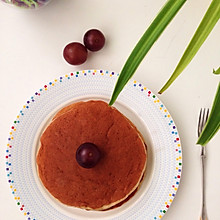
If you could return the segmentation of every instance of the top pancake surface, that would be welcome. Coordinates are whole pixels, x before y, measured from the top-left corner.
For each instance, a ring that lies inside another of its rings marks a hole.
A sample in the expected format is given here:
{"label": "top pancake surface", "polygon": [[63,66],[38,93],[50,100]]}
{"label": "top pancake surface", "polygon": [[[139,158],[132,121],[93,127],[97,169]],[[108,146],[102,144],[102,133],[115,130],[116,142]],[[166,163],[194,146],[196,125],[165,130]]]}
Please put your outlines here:
{"label": "top pancake surface", "polygon": [[[38,170],[40,178],[44,185],[53,196],[65,204],[82,208],[100,210],[106,209],[122,201],[134,191],[138,185],[145,169],[146,161],[147,158],[145,145],[136,129],[127,118],[122,115],[119,111],[102,101],[90,101],[86,102],[81,102],[70,105],[59,112],[57,114],[41,136],[41,145],[37,157]],[[102,154],[100,161],[95,167],[88,169],[81,167],[77,162],[75,158],[75,154],[78,147],[84,142],[91,142],[98,146]]]}

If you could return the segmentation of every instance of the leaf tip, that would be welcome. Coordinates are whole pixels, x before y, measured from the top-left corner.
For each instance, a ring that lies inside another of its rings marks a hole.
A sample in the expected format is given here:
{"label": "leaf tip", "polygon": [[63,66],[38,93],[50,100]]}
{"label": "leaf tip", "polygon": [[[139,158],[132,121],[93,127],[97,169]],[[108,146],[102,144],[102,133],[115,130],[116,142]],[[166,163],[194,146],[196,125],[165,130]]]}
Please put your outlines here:
{"label": "leaf tip", "polygon": [[112,96],[108,104],[110,106],[112,106],[114,103],[115,102],[115,98]]}
{"label": "leaf tip", "polygon": [[161,94],[166,90],[166,87],[164,86],[159,90],[158,94],[162,95]]}
{"label": "leaf tip", "polygon": [[220,66],[216,71],[213,67],[213,74],[217,74],[216,75],[220,74]]}

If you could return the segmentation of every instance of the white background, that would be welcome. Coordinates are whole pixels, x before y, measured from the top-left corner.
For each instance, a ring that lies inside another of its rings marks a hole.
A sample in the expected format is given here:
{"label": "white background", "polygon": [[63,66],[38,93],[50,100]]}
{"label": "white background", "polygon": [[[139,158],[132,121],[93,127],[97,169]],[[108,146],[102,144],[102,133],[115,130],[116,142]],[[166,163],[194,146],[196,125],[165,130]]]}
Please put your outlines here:
{"label": "white background", "polygon": [[[131,51],[166,0],[102,0],[54,0],[41,10],[22,10],[0,3],[0,111],[1,115],[0,124],[0,220],[21,220],[26,219],[16,205],[7,182],[5,170],[5,151],[10,128],[15,118],[26,101],[46,83],[58,77],[76,70],[89,69],[103,69],[119,72]],[[201,171],[200,167],[199,146],[195,145],[197,138],[197,127],[198,113],[201,107],[211,107],[219,80],[219,76],[212,74],[212,69],[220,66],[220,23],[218,23],[191,63],[169,89],[162,95],[157,95],[168,109],[177,125],[181,139],[183,152],[183,169],[180,187],[174,201],[163,219],[168,220],[195,220],[199,219],[201,204]],[[190,0],[185,3],[181,10],[152,48],[139,67],[134,78],[149,88],[156,94],[172,73],[201,19],[212,0]],[[206,190],[208,216],[210,220],[219,220],[220,188],[219,156],[220,152],[220,137],[218,133],[207,147],[207,185]],[[106,37],[106,45],[101,51],[94,53],[89,53],[89,57],[86,63],[80,66],[72,66],[66,63],[62,56],[62,50],[67,43],[74,41],[82,41],[83,34],[90,28],[97,28],[103,31]]]}

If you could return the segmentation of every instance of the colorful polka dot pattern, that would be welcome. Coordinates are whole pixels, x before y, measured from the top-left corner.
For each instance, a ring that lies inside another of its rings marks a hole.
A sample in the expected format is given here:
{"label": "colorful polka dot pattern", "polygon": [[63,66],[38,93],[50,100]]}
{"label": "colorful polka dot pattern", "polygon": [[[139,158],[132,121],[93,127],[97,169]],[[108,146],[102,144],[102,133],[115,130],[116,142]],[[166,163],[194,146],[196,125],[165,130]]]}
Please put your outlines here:
{"label": "colorful polka dot pattern", "polygon": [[[182,166],[182,153],[180,141],[176,127],[174,124],[173,120],[169,120],[168,123],[172,130],[171,134],[173,135],[173,140],[176,146],[176,147],[175,151],[178,152],[178,156],[176,158],[177,163],[176,166],[176,170],[180,173],[173,177],[173,185],[171,185],[171,187],[169,195],[169,200],[164,202],[164,206],[163,209],[159,210],[158,214],[159,215],[154,217],[154,220],[161,219],[163,216],[167,211],[173,201],[174,198],[176,194],[176,192],[180,183],[181,174]],[[139,87],[140,91],[142,92],[146,92],[147,96],[153,98],[155,105],[156,103],[163,114],[165,118],[170,118],[171,116],[168,112],[168,111],[165,107],[155,95],[149,90],[141,84],[138,84],[137,81],[133,81],[134,85],[134,87]]]}
{"label": "colorful polka dot pattern", "polygon": [[[69,80],[74,77],[76,78],[80,76],[81,77],[89,75],[93,76],[98,75],[102,76],[107,75],[110,77],[120,75],[117,73],[108,71],[100,70],[83,70],[83,71],[67,74],[52,81],[45,85],[28,100],[14,121],[13,125],[9,134],[8,143],[6,149],[6,171],[8,179],[8,182],[17,205],[22,212],[24,216],[26,216],[28,220],[35,220],[35,218],[31,217],[31,213],[26,209],[25,204],[22,203],[21,199],[17,193],[17,189],[14,187],[13,172],[11,168],[12,167],[11,158],[12,157],[11,150],[13,147],[12,142],[14,138],[13,135],[16,131],[17,127],[19,124],[22,117],[25,113],[25,110],[30,109],[30,104],[35,102],[38,98],[39,99],[42,93],[43,92],[47,91],[53,87],[58,83],[62,83],[65,80]],[[176,147],[174,150],[178,153],[176,159],[176,171],[179,173],[173,177],[173,183],[170,187],[169,200],[165,201],[163,207],[158,211],[158,215],[154,216],[153,220],[161,219],[168,209],[173,201],[180,183],[181,174],[182,166],[182,154],[180,141],[176,127],[174,124],[173,120],[169,120],[171,117],[168,111],[158,98],[148,89],[141,84],[136,81],[133,81],[133,86],[137,88],[142,92],[146,93],[146,97],[153,99],[153,101],[158,107],[162,113],[163,113],[164,117],[168,119],[168,124],[172,130],[171,134],[173,137],[173,141]]]}

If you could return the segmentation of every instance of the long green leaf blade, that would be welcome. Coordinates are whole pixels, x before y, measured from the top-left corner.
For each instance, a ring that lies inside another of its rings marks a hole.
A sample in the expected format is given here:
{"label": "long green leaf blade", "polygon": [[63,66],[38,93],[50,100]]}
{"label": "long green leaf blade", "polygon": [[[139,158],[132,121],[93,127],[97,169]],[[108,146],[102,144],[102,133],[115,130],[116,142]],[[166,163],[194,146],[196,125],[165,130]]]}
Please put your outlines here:
{"label": "long green leaf blade", "polygon": [[162,94],[173,82],[180,74],[186,67],[191,61],[198,51],[212,30],[219,19],[220,17],[220,0],[213,0],[210,5],[202,20],[195,33],[184,53],[177,66],[170,78],[159,92],[159,94]]}
{"label": "long green leaf blade", "polygon": [[124,87],[132,76],[143,59],[152,46],[162,33],[166,27],[186,1],[187,0],[168,0],[163,7],[144,34],[139,41],[131,53],[126,62],[120,74],[114,89],[109,105],[113,104]]}
{"label": "long green leaf blade", "polygon": [[220,128],[220,81],[219,83],[215,97],[212,107],[210,115],[206,124],[197,142],[197,144],[199,144],[205,146],[214,136]]}

